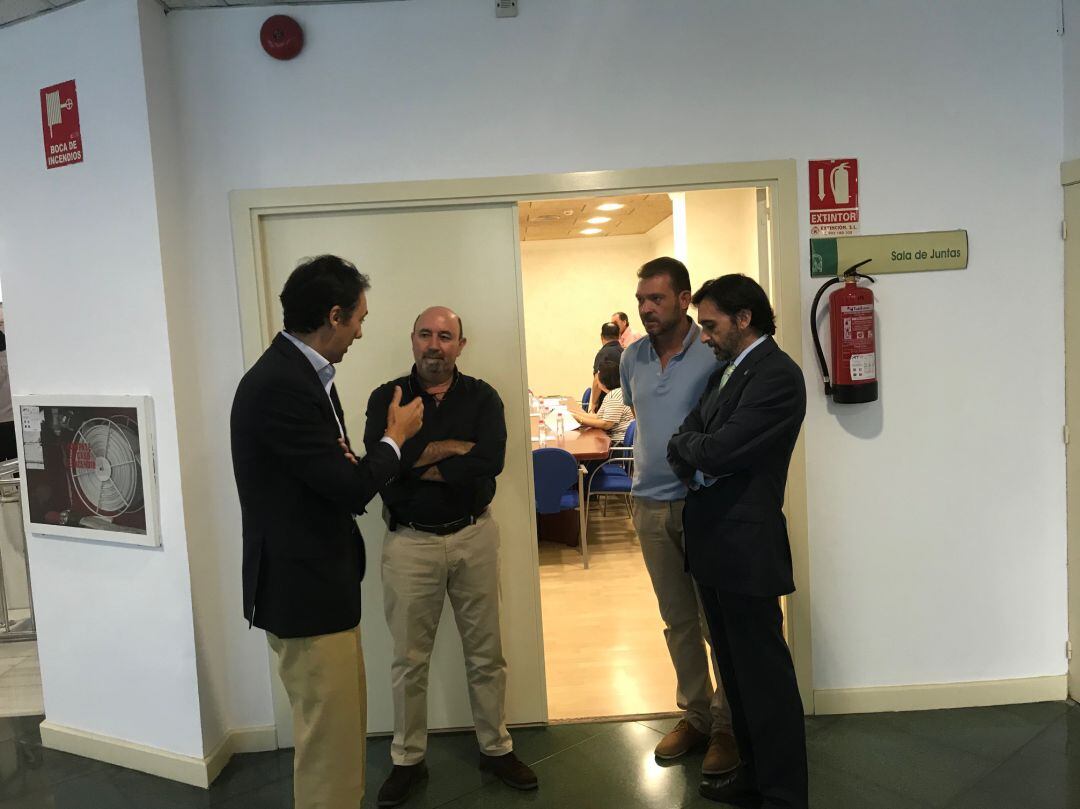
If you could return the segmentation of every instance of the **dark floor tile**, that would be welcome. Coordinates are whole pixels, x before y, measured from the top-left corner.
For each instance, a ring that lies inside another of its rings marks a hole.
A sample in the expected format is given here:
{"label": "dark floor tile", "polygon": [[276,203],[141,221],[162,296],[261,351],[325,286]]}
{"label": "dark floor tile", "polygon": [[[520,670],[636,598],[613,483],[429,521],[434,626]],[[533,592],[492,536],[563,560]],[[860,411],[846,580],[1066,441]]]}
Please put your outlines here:
{"label": "dark floor tile", "polygon": [[915,736],[897,729],[889,719],[871,715],[842,716],[837,722],[808,739],[808,753],[812,772],[820,765],[854,775],[885,789],[932,806],[941,807],[994,768],[995,762],[926,738]]}
{"label": "dark floor tile", "polygon": [[982,707],[962,709],[905,712],[890,714],[878,714],[877,718],[897,730],[1000,762],[1012,755],[1046,729],[1047,723],[1045,716],[1029,713],[1010,711],[997,707]]}
{"label": "dark floor tile", "polygon": [[1041,722],[1048,724],[1071,710],[1076,710],[1075,706],[1071,706],[1065,702],[1042,702],[1000,706],[1000,709],[1017,715],[1035,722]]}
{"label": "dark floor tile", "polygon": [[676,717],[667,717],[638,720],[640,724],[650,728],[662,734],[666,734],[672,730],[682,718],[680,715]]}
{"label": "dark floor tile", "polygon": [[610,731],[626,723],[610,722],[608,723],[571,723],[532,728],[516,728],[512,732],[515,753],[523,761],[531,766],[544,759],[568,749],[594,737]]}
{"label": "dark floor tile", "polygon": [[447,809],[485,809],[525,807],[566,809],[570,808],[633,807],[640,809],[680,807],[696,794],[699,775],[695,767],[660,767],[652,754],[658,734],[654,730],[632,722],[621,725],[541,761],[535,768],[540,781],[539,790],[529,793],[515,791],[499,783],[488,783],[482,788],[448,804]]}
{"label": "dark floor tile", "polygon": [[1050,751],[1029,746],[1008,760],[947,806],[951,809],[1073,809],[1080,806],[1080,759],[1075,754],[1071,757]]}
{"label": "dark floor tile", "polygon": [[811,716],[805,717],[805,725],[807,739],[808,738],[834,725],[839,721],[841,717],[834,715],[825,715],[821,716]]}
{"label": "dark floor tile", "polygon": [[0,743],[0,759],[4,762],[0,769],[3,775],[0,779],[0,806],[7,806],[7,802],[50,790],[69,780],[107,770],[109,766],[97,761],[43,748],[39,745],[23,744],[17,740]]}
{"label": "dark floor tile", "polygon": [[87,775],[71,778],[36,791],[22,794],[17,797],[0,801],[0,806],[4,809],[91,809],[156,809],[174,809],[159,803],[151,804],[133,802],[130,796],[119,790],[107,778],[101,777],[101,773],[92,773]]}
{"label": "dark floor tile", "polygon": [[861,778],[854,774],[820,764],[810,767],[809,780],[810,809],[926,809],[931,805],[890,790]]}
{"label": "dark floor tile", "polygon": [[215,805],[215,809],[293,809],[293,785],[291,777],[264,785],[253,790],[239,794]]}
{"label": "dark floor tile", "polygon": [[1080,708],[1072,707],[1048,725],[1041,733],[1034,737],[1029,746],[1035,748],[1072,756],[1080,757]]}

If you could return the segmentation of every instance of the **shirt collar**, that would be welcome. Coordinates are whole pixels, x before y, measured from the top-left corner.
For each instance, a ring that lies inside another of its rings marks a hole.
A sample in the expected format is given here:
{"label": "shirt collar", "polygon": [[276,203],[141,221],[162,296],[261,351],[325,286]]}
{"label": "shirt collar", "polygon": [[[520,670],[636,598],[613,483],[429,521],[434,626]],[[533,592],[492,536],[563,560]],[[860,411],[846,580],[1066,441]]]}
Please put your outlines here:
{"label": "shirt collar", "polygon": [[749,346],[738,355],[732,363],[733,367],[737,367],[746,356],[755,348],[765,341],[768,335],[763,334]]}
{"label": "shirt collar", "polygon": [[286,331],[280,333],[299,349],[311,364],[324,386],[329,386],[336,373],[334,366],[313,348]]}
{"label": "shirt collar", "polygon": [[[682,347],[675,357],[681,357],[695,341],[700,338],[700,328],[688,314],[685,318],[690,322],[690,327],[682,343]],[[649,349],[653,358],[659,357],[651,338],[648,337]]]}

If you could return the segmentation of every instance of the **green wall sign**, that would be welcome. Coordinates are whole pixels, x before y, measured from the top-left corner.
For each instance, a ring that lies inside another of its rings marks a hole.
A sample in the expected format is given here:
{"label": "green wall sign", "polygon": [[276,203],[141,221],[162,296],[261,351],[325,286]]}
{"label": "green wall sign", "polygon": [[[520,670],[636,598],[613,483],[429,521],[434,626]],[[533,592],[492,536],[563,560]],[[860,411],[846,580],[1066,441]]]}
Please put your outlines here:
{"label": "green wall sign", "polygon": [[859,271],[871,275],[891,273],[965,269],[968,262],[968,242],[966,230],[825,238],[811,238],[811,277],[833,277],[860,261],[873,259]]}

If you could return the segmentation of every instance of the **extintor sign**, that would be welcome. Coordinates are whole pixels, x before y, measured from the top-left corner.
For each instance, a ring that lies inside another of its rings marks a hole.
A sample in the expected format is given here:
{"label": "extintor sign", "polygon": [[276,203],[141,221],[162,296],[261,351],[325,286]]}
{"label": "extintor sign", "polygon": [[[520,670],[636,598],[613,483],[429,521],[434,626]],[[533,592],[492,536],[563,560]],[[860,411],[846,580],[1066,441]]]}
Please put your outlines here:
{"label": "extintor sign", "polygon": [[75,80],[70,80],[63,83],[44,88],[40,92],[41,111],[46,163],[47,170],[82,162],[83,154]]}
{"label": "extintor sign", "polygon": [[857,235],[859,230],[858,161],[855,157],[845,159],[819,160],[809,160],[809,190],[810,236],[846,236]]}

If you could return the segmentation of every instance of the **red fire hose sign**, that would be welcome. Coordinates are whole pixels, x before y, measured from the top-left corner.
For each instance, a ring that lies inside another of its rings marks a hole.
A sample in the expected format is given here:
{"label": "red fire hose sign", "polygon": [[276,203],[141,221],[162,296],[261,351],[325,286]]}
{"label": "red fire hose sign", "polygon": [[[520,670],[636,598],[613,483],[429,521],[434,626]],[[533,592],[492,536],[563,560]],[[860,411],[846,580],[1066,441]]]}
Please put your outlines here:
{"label": "red fire hose sign", "polygon": [[816,237],[857,235],[859,231],[858,159],[809,160],[809,185],[810,235]]}
{"label": "red fire hose sign", "polygon": [[40,90],[40,97],[44,144],[47,170],[82,162],[83,154],[75,80],[71,80]]}

